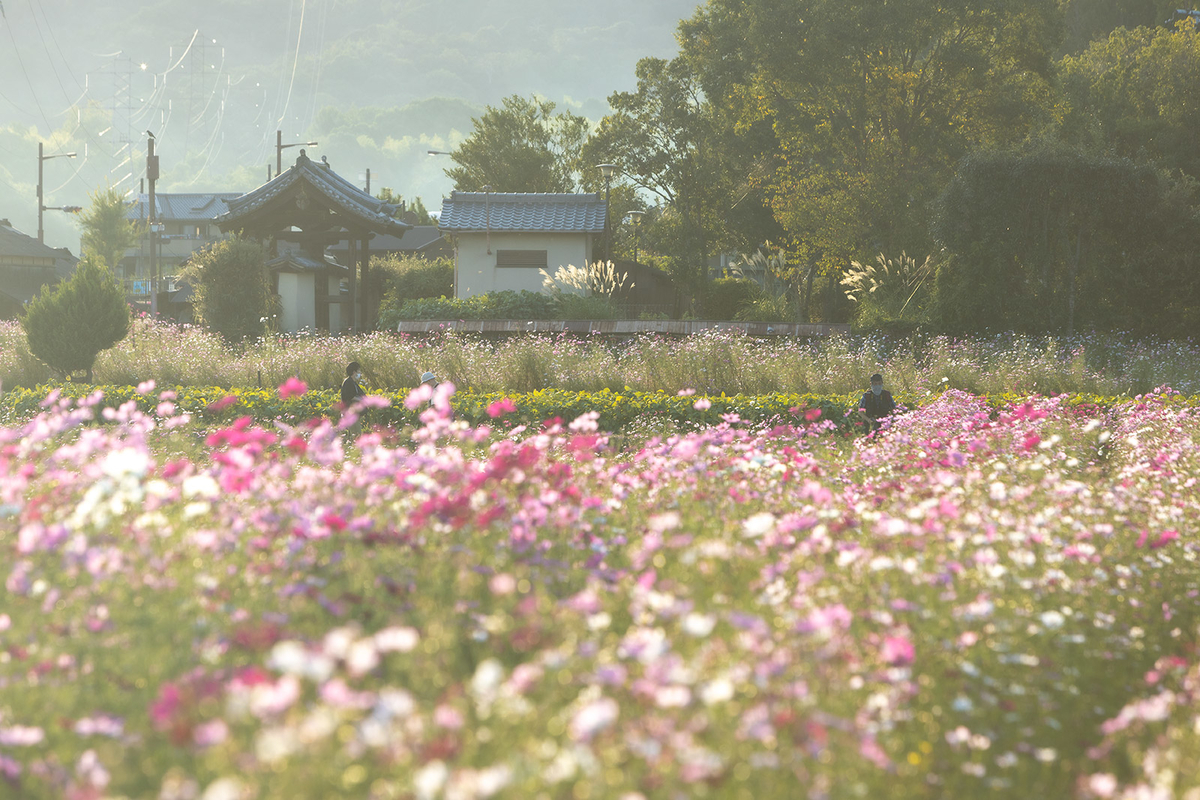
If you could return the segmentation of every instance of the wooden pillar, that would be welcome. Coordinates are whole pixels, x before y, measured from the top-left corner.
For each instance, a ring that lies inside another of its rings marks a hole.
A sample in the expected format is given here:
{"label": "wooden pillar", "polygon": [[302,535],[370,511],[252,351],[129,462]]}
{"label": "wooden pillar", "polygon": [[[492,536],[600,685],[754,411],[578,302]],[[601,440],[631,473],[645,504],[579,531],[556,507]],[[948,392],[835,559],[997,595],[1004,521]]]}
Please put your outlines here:
{"label": "wooden pillar", "polygon": [[359,325],[359,308],[357,296],[357,256],[356,241],[353,232],[349,232],[348,247],[348,265],[350,269],[349,282],[349,325],[352,333],[356,333],[360,330]]}
{"label": "wooden pillar", "polygon": [[369,232],[362,236],[360,249],[361,265],[362,293],[362,324],[365,330],[373,330],[374,320],[374,300],[369,281]]}

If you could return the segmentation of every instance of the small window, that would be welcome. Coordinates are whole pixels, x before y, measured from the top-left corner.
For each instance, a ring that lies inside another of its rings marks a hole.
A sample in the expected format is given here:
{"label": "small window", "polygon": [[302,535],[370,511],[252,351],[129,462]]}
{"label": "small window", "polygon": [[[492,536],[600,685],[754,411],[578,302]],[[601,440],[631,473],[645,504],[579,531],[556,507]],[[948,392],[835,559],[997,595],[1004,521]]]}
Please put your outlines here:
{"label": "small window", "polygon": [[497,268],[546,268],[548,263],[546,250],[496,250],[497,259],[496,264]]}

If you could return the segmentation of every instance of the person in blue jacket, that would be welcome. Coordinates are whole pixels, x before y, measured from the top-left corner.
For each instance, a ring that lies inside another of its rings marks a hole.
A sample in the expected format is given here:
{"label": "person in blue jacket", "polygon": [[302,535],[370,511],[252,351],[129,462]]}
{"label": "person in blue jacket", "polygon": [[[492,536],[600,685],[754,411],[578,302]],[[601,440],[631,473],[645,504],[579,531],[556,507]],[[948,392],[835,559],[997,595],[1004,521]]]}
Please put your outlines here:
{"label": "person in blue jacket", "polygon": [[895,409],[896,405],[891,393],[883,388],[883,378],[879,372],[870,376],[870,388],[863,396],[859,404],[860,408],[864,410],[868,419],[871,431],[878,431],[881,426],[880,420],[892,414]]}

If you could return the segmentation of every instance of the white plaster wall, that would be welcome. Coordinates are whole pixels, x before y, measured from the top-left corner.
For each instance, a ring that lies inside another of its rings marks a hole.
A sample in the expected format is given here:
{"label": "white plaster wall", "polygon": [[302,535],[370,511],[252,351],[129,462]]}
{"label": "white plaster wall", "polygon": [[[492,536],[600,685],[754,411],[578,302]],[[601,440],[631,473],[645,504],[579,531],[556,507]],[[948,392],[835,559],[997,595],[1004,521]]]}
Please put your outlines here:
{"label": "white plaster wall", "polygon": [[547,250],[547,272],[552,275],[560,266],[573,265],[582,267],[587,260],[591,249],[591,234],[503,233],[491,232],[490,237],[491,254],[487,252],[488,237],[483,233],[463,233],[457,235],[456,259],[457,269],[456,297],[461,299],[489,292],[508,290],[541,292],[543,277],[537,268],[496,268],[496,250]]}
{"label": "white plaster wall", "polygon": [[[329,323],[331,332],[337,332],[343,329],[342,319],[341,318],[343,306],[339,302],[331,301],[329,304]],[[336,276],[329,276],[328,281],[328,295],[335,299],[340,297],[340,279]]]}
{"label": "white plaster wall", "polygon": [[315,327],[315,276],[310,273],[292,273],[280,272],[279,277],[279,292],[281,303],[280,331],[285,332],[294,332],[302,329]]}

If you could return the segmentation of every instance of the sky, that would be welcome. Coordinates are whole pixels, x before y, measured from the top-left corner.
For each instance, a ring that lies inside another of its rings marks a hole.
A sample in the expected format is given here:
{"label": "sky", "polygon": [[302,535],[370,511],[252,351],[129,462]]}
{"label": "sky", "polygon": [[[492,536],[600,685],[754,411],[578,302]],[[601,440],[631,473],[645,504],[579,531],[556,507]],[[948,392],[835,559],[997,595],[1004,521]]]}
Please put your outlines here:
{"label": "sky", "polygon": [[[597,122],[606,112],[610,93],[635,89],[634,65],[643,57],[671,58],[679,52],[674,36],[679,20],[695,12],[697,0],[613,0],[599,5],[563,0],[215,0],[0,0],[0,216],[31,236],[37,233],[38,142],[44,146],[43,179],[46,206],[88,206],[90,193],[109,185],[134,194],[143,188],[148,131],[154,132],[161,168],[159,192],[249,191],[264,181],[275,160],[276,129],[287,144],[312,141],[308,156],[326,156],[337,173],[364,186],[370,168],[372,192],[386,186],[408,198],[419,197],[435,212],[452,185],[443,173],[450,160],[426,155],[428,149],[449,150],[471,132],[471,119],[509,95],[539,95]],[[69,213],[44,211],[47,244],[79,252],[79,228]],[[284,169],[299,150],[284,149]]]}

